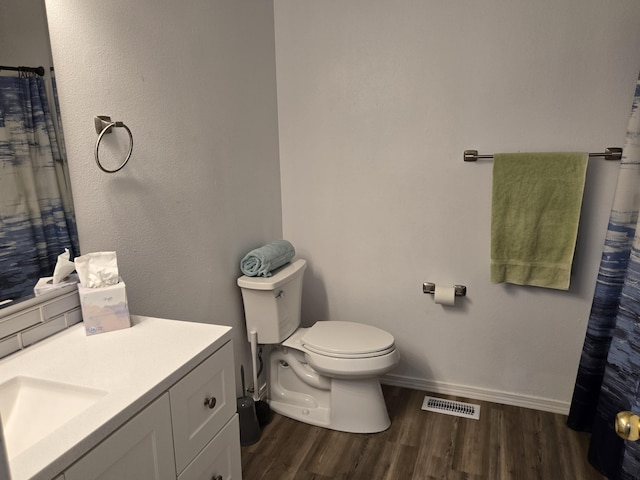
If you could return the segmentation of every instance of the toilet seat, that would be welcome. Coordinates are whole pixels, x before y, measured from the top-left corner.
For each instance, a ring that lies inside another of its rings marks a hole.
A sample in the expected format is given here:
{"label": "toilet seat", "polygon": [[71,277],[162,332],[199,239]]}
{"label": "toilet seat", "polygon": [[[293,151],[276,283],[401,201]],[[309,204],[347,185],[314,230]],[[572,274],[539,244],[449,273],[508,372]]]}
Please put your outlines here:
{"label": "toilet seat", "polygon": [[385,355],[395,350],[394,337],[386,331],[369,325],[354,322],[334,321],[318,321],[311,328],[305,329],[299,340],[301,346],[311,352],[321,355],[337,358],[369,358]]}
{"label": "toilet seat", "polygon": [[303,352],[307,362],[313,369],[322,374],[334,378],[343,378],[347,379],[368,378],[382,375],[395,366],[399,360],[399,354],[395,346],[393,336],[389,333],[372,326],[351,322],[329,321],[321,321],[308,328],[299,328],[291,336],[281,343],[282,347],[289,348]]}

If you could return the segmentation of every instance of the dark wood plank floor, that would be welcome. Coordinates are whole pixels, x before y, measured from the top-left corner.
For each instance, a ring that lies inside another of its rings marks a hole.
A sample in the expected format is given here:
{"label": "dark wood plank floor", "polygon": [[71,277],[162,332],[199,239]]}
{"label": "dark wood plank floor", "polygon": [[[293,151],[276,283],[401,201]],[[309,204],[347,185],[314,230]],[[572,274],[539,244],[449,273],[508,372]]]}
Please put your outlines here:
{"label": "dark wood plank floor", "polygon": [[392,425],[387,431],[376,434],[349,434],[307,425],[276,414],[271,423],[266,426],[258,443],[242,448],[243,480],[327,480],[331,479],[438,480],[601,480],[605,478],[586,462],[588,435],[567,429],[565,416],[533,410],[453,397],[435,396],[481,404],[480,421],[420,410],[425,392],[396,387],[383,386]]}

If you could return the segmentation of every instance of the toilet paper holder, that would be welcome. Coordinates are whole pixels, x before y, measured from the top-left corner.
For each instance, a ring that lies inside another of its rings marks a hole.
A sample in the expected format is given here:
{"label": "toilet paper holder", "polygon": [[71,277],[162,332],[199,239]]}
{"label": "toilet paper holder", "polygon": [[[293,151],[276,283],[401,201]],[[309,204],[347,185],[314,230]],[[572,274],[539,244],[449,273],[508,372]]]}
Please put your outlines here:
{"label": "toilet paper holder", "polygon": [[[425,282],[423,285],[423,293],[428,294],[435,294],[435,287],[436,287],[435,283]],[[467,287],[463,285],[454,285],[455,296],[466,296],[467,291]]]}

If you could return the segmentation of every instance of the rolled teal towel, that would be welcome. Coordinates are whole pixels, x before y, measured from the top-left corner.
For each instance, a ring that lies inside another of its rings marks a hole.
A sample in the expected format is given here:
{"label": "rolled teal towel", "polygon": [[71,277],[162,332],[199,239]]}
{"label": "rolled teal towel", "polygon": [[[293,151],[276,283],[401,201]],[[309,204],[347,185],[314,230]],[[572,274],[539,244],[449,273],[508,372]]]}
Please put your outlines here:
{"label": "rolled teal towel", "polygon": [[292,260],[295,255],[295,250],[292,244],[286,240],[277,240],[253,250],[246,254],[240,263],[240,267],[243,274],[247,276],[256,276],[271,277],[272,271],[284,265]]}

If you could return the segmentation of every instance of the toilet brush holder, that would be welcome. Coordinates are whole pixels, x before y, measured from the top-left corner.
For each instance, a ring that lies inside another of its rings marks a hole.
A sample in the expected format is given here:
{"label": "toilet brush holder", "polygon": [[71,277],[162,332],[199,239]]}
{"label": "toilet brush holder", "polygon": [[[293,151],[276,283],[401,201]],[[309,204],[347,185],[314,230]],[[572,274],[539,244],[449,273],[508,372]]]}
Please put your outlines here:
{"label": "toilet brush holder", "polygon": [[244,374],[244,368],[241,364],[241,379],[243,395],[237,399],[237,410],[239,418],[240,432],[240,442],[242,446],[246,446],[254,444],[260,439],[261,433],[260,426],[258,422],[254,400],[250,397],[245,395],[246,390]]}
{"label": "toilet brush holder", "polygon": [[255,404],[252,398],[247,396],[237,398],[237,409],[239,418],[240,430],[240,442],[242,446],[246,446],[254,444],[260,439],[261,431],[258,421],[255,408]]}

